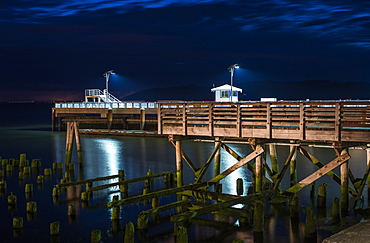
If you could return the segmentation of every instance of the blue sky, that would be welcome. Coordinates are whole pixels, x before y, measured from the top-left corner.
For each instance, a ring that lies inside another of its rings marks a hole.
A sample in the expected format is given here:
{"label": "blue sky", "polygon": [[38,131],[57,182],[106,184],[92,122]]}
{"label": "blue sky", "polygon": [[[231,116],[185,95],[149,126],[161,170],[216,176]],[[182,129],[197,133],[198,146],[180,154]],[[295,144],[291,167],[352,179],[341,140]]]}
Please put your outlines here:
{"label": "blue sky", "polygon": [[369,56],[370,52],[370,3],[366,1],[288,1],[280,0],[258,1],[225,1],[221,0],[161,1],[147,0],[107,1],[4,1],[0,2],[0,61],[1,99],[33,99],[37,98],[74,100],[83,98],[84,88],[105,88],[105,82],[102,73],[113,68],[119,75],[110,79],[110,90],[119,96],[149,88],[193,84],[204,86],[220,85],[229,82],[228,65],[239,62],[243,69],[235,74],[235,86],[242,86],[252,81],[281,81],[298,82],[308,80],[328,80],[338,82],[370,82]]}

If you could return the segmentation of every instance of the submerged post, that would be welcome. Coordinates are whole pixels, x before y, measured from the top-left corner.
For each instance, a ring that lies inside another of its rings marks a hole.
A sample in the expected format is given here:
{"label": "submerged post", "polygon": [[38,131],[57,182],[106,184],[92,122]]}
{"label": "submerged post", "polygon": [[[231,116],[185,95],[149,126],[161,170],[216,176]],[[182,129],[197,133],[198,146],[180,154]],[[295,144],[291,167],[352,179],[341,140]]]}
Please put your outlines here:
{"label": "submerged post", "polygon": [[294,186],[297,182],[297,172],[296,163],[297,151],[294,146],[290,146],[290,151],[294,150],[293,156],[292,157],[290,161],[290,186]]}
{"label": "submerged post", "polygon": [[[348,161],[346,162],[344,162],[340,167],[341,186],[340,187],[340,199],[341,211],[343,212],[347,212],[348,210],[349,202],[349,198],[348,194],[349,190],[348,185],[348,174],[349,170],[348,165]],[[342,149],[341,155],[346,154],[347,152],[347,150],[345,148],[343,151]]]}
{"label": "submerged post", "polygon": [[[255,187],[256,192],[261,192],[263,189],[263,167],[262,156],[257,156],[255,160],[256,166],[256,189]],[[257,148],[262,146],[258,145],[257,144]]]}
{"label": "submerged post", "polygon": [[183,186],[184,180],[183,175],[184,177],[182,158],[182,141],[180,140],[176,140],[176,173],[177,187],[179,187]]}
{"label": "submerged post", "polygon": [[73,123],[71,122],[67,122],[66,135],[66,154],[65,163],[67,164],[71,163],[72,157],[73,139],[73,134],[74,130],[73,127]]}
{"label": "submerged post", "polygon": [[[214,157],[214,176],[218,175],[219,173],[220,175],[220,149],[218,149]],[[219,147],[220,139],[221,138],[217,137],[215,139],[215,148],[218,147]]]}

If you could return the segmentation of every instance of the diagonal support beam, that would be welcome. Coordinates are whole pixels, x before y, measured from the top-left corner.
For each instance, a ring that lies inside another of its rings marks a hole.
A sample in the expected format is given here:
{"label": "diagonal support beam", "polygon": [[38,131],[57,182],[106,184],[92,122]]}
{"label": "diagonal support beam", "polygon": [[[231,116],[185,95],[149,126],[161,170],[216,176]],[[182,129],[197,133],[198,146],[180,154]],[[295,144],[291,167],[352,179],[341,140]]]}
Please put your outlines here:
{"label": "diagonal support beam", "polygon": [[[240,156],[232,149],[227,145],[223,143],[222,142],[221,147],[232,156],[239,161],[243,159],[241,156]],[[247,164],[245,166],[253,173],[254,173],[254,169],[251,165]]]}
{"label": "diagonal support beam", "polygon": [[111,207],[128,204],[151,199],[151,198],[165,196],[176,193],[189,190],[194,190],[198,188],[204,187],[208,187],[213,186],[206,182],[200,182],[202,183],[188,185],[180,187],[172,188],[164,190],[136,196],[119,200],[117,201],[112,201],[107,204],[107,207]]}
{"label": "diagonal support beam", "polygon": [[282,192],[281,194],[290,195],[296,193],[313,182],[320,178],[326,174],[330,171],[342,164],[350,159],[350,157],[348,153],[346,153],[336,158],[318,170],[296,184],[287,190]]}
{"label": "diagonal support beam", "polygon": [[222,142],[216,144],[218,145],[215,146],[213,151],[208,159],[205,164],[205,166],[196,172],[195,171],[195,175],[199,178],[197,178],[196,183],[200,182],[203,178],[203,177],[207,170],[213,159],[220,147],[221,143]]}
{"label": "diagonal support beam", "polygon": [[290,150],[290,153],[287,159],[286,160],[286,161],[282,170],[278,175],[275,182],[274,187],[275,191],[278,188],[283,178],[285,173],[287,170],[291,160],[293,158],[295,151],[296,148],[294,146],[293,149]]}
{"label": "diagonal support beam", "polygon": [[[324,167],[324,164],[322,163],[306,150],[301,147],[297,147],[298,151],[308,159],[314,164],[320,168]],[[330,177],[337,183],[340,185],[341,184],[341,180],[339,176],[334,172],[332,171],[330,171],[326,174]],[[358,194],[357,190],[349,186],[349,192],[354,196],[358,195]],[[351,172],[348,173],[352,174]],[[355,183],[353,182],[352,182],[353,184]]]}
{"label": "diagonal support beam", "polygon": [[[189,166],[194,173],[196,173],[197,169],[198,170],[189,158],[184,151],[181,151],[181,155],[184,160]],[[175,148],[176,146],[176,145],[174,141],[171,141],[172,144]]]}
{"label": "diagonal support beam", "polygon": [[215,177],[208,182],[211,183],[217,183],[228,175],[233,172],[237,169],[246,164],[260,155],[264,152],[264,149],[262,147],[258,147],[257,149],[241,160],[224,171],[220,174]]}
{"label": "diagonal support beam", "polygon": [[368,177],[370,172],[370,161],[368,161],[366,170],[362,180],[361,181],[358,191],[358,193],[355,200],[354,206],[355,210],[357,208],[358,200],[359,200],[361,196],[366,183]]}
{"label": "diagonal support beam", "polygon": [[270,191],[265,191],[247,196],[237,198],[220,203],[210,205],[197,210],[190,211],[175,215],[170,218],[170,221],[175,222],[179,222],[193,218],[202,215],[214,212],[240,203],[247,204],[251,204],[256,200],[263,198],[274,196],[276,192],[273,190],[268,190]]}

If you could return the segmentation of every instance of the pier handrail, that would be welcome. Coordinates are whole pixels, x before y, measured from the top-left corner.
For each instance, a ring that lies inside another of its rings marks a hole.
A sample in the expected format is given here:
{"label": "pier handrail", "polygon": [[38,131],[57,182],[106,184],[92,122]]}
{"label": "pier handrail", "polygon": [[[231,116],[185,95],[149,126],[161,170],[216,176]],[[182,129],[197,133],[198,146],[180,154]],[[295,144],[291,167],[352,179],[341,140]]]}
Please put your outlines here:
{"label": "pier handrail", "polygon": [[370,101],[293,101],[263,102],[252,101],[248,102],[235,102],[231,103],[227,102],[184,102],[158,103],[158,134],[176,135],[215,136],[235,138],[254,138],[302,140],[333,141],[370,142]]}
{"label": "pier handrail", "polygon": [[138,108],[142,109],[151,108],[157,108],[157,104],[154,102],[133,102],[135,101],[129,102],[131,101],[124,102],[120,101],[122,102],[65,102],[55,103],[55,108],[109,108]]}

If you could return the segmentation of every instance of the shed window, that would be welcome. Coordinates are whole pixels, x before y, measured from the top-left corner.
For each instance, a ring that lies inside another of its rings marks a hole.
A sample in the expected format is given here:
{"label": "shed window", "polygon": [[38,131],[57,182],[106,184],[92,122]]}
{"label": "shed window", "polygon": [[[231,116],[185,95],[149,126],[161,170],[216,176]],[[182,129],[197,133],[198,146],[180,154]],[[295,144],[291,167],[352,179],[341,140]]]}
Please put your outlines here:
{"label": "shed window", "polygon": [[229,97],[229,91],[225,90],[223,91],[221,91],[221,98]]}

